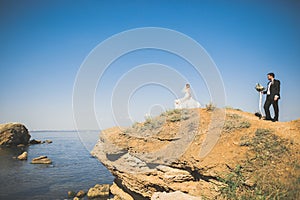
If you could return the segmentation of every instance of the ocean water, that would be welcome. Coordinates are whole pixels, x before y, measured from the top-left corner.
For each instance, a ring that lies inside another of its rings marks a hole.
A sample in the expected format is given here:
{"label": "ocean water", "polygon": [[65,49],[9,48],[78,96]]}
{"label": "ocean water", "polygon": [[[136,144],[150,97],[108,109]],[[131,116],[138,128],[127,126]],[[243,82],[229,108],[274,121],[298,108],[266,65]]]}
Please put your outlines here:
{"label": "ocean water", "polygon": [[[0,200],[19,200],[17,199],[27,200],[44,199],[42,200],[67,199],[67,191],[78,191],[82,189],[86,191],[96,184],[111,184],[114,178],[110,173],[97,159],[92,157],[89,152],[96,143],[99,135],[99,131],[82,131],[78,133],[75,131],[43,131],[39,132],[31,132],[31,139],[45,140],[48,139],[54,142],[50,144],[38,144],[23,148],[0,148]],[[42,155],[46,155],[54,162],[50,165],[29,164],[32,159]],[[13,158],[24,151],[28,151],[28,161],[20,161]]]}

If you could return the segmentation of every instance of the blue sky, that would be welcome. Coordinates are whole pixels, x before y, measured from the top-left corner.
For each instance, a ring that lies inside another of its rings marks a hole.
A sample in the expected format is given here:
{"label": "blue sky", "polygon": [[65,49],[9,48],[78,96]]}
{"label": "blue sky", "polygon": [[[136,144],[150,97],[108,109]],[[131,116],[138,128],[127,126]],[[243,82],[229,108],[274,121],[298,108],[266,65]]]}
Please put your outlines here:
{"label": "blue sky", "polygon": [[[280,104],[280,120],[285,121],[300,118],[298,78],[300,71],[299,65],[300,61],[300,3],[295,1],[113,1],[17,1],[0,0],[0,76],[1,80],[0,89],[1,94],[0,105],[0,123],[18,121],[27,125],[29,129],[75,129],[72,107],[72,94],[77,72],[84,60],[93,49],[101,42],[115,34],[134,28],[151,27],[161,27],[176,30],[192,38],[204,47],[216,64],[222,77],[226,93],[226,104],[250,112],[257,111],[258,95],[253,88],[257,82],[267,85],[266,74],[271,71],[275,73],[282,84],[282,88]],[[169,65],[185,76],[192,85],[195,97],[204,105],[210,101],[209,94],[202,79],[194,74],[190,66],[175,56],[163,52],[146,50],[139,52],[134,52],[121,58],[112,65],[98,85],[95,96],[95,107],[98,118],[106,118],[104,128],[113,125],[107,104],[101,105],[101,102],[111,90],[121,76],[135,66],[147,63],[155,62]],[[174,97],[164,89],[156,86],[149,86],[136,92],[130,104],[130,109],[136,120],[141,120],[145,112],[149,111],[149,106],[160,103],[167,108],[172,106]],[[176,92],[178,96],[183,86],[179,85]],[[85,128],[95,129],[87,123]]]}

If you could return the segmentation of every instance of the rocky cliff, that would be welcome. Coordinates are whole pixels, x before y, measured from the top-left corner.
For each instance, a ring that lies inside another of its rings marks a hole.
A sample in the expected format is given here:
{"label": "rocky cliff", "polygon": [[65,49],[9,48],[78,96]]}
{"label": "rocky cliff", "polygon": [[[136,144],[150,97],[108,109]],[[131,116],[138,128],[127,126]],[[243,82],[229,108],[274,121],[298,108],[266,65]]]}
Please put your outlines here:
{"label": "rocky cliff", "polygon": [[126,128],[115,127],[103,131],[98,142],[91,153],[101,161],[115,177],[112,193],[116,194],[114,199],[242,199],[255,199],[259,198],[276,199],[296,199],[300,197],[300,141],[299,137],[300,129],[300,120],[288,122],[273,122],[260,120],[252,114],[233,109],[193,109],[189,110],[174,110],[168,111],[155,118],[150,118],[142,123],[135,123],[132,127]]}
{"label": "rocky cliff", "polygon": [[31,136],[30,135],[27,129],[23,124],[17,123],[9,123],[5,124],[0,124],[0,145],[7,146],[16,146],[20,144],[27,145]]}

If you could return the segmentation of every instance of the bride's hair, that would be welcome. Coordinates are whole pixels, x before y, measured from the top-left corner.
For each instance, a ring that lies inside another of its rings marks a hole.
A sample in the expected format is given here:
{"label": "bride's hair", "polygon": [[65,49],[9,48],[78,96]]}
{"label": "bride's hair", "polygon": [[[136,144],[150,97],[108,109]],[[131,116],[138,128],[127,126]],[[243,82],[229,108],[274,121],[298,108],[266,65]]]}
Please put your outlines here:
{"label": "bride's hair", "polygon": [[187,83],[186,86],[186,88],[190,88],[190,84]]}

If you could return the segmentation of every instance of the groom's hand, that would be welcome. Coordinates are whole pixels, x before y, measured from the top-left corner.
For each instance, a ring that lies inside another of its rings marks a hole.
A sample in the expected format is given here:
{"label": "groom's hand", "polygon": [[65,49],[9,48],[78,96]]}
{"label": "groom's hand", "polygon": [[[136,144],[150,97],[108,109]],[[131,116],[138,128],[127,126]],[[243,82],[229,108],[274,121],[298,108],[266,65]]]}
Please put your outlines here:
{"label": "groom's hand", "polygon": [[277,101],[279,97],[277,96],[275,96],[274,99],[274,101]]}

